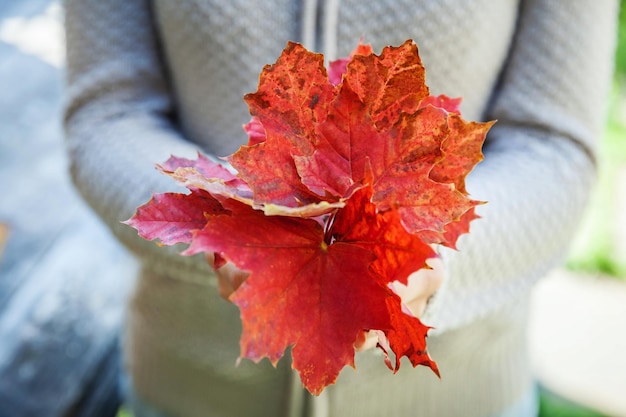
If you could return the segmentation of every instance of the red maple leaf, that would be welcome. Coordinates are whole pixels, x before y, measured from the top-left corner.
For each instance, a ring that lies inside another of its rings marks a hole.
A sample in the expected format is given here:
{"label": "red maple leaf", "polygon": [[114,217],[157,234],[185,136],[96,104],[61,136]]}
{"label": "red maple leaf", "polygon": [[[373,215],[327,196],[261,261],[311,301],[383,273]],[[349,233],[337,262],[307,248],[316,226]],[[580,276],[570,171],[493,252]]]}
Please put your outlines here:
{"label": "red maple leaf", "polygon": [[431,245],[435,243],[454,247],[459,235],[467,233],[479,202],[469,199],[464,178],[482,158],[481,147],[491,123],[467,122],[460,117],[460,99],[430,96],[416,45],[409,40],[399,47],[387,47],[377,56],[368,45],[360,45],[350,57],[330,64],[330,72],[324,68],[322,55],[311,53],[299,44],[289,43],[275,64],[263,68],[257,92],[245,96],[253,119],[244,126],[250,141],[227,159],[238,175],[202,155],[196,160],[172,157],[159,168],[189,189],[191,194],[158,194],[128,221],[145,239],[160,239],[162,244],[189,243],[184,254],[213,253],[220,262],[227,260],[251,274],[230,298],[240,308],[242,321],[241,356],[257,361],[267,357],[274,365],[291,345],[294,366],[308,391],[316,394],[335,381],[343,366],[354,365],[354,342],[364,331],[379,330],[379,349],[396,356],[394,366],[387,355],[386,364],[396,372],[404,355],[415,365],[426,365],[438,372],[425,347],[428,328],[412,315],[393,291],[393,282],[407,283],[408,275],[426,266],[426,260],[436,255]]}
{"label": "red maple leaf", "polygon": [[394,210],[379,212],[371,201],[371,185],[357,191],[348,201],[344,208],[337,211],[329,231],[332,235],[332,239],[344,242],[349,242],[364,248],[375,255],[375,259],[371,262],[371,270],[376,273],[382,285],[386,285],[394,281],[399,281],[406,285],[408,276],[412,273],[426,266],[426,260],[436,256],[435,250],[418,236],[407,231],[403,225],[398,211]]}
{"label": "red maple leaf", "polygon": [[385,300],[387,292],[369,268],[375,255],[358,245],[337,241],[327,243],[323,227],[316,220],[268,216],[243,204],[230,201],[224,204],[231,210],[231,214],[212,217],[203,229],[197,232],[187,253],[217,252],[251,274],[247,281],[233,294],[232,301],[240,308],[243,325],[241,342],[242,356],[257,361],[267,356],[274,364],[281,358],[286,348],[292,344],[293,367],[299,371],[304,385],[313,393],[318,394],[324,386],[334,382],[339,372],[346,364],[353,365],[354,343],[358,332],[364,329],[389,329],[390,325]]}
{"label": "red maple leaf", "polygon": [[154,195],[150,201],[138,209],[135,215],[125,223],[137,229],[142,238],[149,240],[159,239],[162,245],[173,245],[179,243],[192,243],[192,232],[203,227],[207,220],[207,216],[220,214],[225,211],[219,201],[205,191],[197,190],[192,190],[191,194],[167,193]]}

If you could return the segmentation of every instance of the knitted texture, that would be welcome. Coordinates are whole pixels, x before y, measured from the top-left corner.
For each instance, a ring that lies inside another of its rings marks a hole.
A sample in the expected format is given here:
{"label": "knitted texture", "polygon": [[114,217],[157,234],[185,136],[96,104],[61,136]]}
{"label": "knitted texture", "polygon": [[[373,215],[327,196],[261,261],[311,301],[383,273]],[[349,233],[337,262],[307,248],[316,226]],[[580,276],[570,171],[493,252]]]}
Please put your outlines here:
{"label": "knitted texture", "polygon": [[[435,2],[338,0],[253,2],[248,0],[153,0],[67,0],[68,84],[65,118],[72,174],[78,190],[113,231],[146,265],[131,305],[126,354],[138,394],[174,415],[269,415],[264,410],[288,409],[288,371],[284,369],[271,376],[232,364],[237,355],[239,325],[236,311],[218,298],[212,273],[202,257],[178,257],[179,248],[163,248],[139,238],[131,228],[120,224],[155,192],[182,191],[153,167],[171,155],[193,157],[198,149],[218,157],[231,153],[246,139],[240,126],[250,118],[241,96],[255,90],[261,66],[275,61],[288,40],[306,41],[336,57],[348,55],[362,36],[378,53],[385,44],[398,45],[410,37],[418,43],[432,93],[463,97],[462,112],[467,119],[498,120],[488,137],[484,160],[466,179],[472,198],[489,201],[477,211],[482,216],[459,241],[459,251],[441,250],[446,268],[445,284],[429,305],[422,320],[436,329],[429,340],[431,356],[441,364],[442,382],[406,365],[398,375],[388,375],[376,351],[359,355],[356,374],[346,369],[335,386],[329,387],[323,397],[314,401],[316,415],[347,416],[390,415],[473,416],[496,414],[519,399],[531,384],[524,347],[525,307],[532,284],[562,260],[588,198],[595,171],[595,142],[601,129],[611,72],[617,2],[584,0],[564,3],[550,0],[444,0]],[[254,403],[229,409],[224,392],[241,388]],[[255,380],[265,391],[254,397]]]}

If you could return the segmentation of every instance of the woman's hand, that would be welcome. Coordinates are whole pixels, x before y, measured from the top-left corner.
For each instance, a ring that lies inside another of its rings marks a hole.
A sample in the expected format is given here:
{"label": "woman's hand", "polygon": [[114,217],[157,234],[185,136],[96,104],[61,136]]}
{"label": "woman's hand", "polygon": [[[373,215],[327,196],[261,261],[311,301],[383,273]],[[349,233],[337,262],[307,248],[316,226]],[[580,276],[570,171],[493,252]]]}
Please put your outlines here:
{"label": "woman's hand", "polygon": [[[248,277],[249,273],[239,269],[233,264],[229,262],[215,270],[218,281],[218,289],[220,296],[227,300],[229,300],[230,295],[237,290]],[[210,265],[214,266],[215,263],[214,254],[207,254],[206,259]]]}
{"label": "woman's hand", "polygon": [[393,287],[394,292],[400,296],[403,302],[416,317],[420,317],[424,312],[429,299],[433,296],[442,285],[444,277],[444,270],[443,263],[439,257],[427,259],[427,264],[432,269],[422,269],[410,275],[408,279],[408,285],[404,285],[398,282],[394,282]]}
{"label": "woman's hand", "polygon": [[[444,277],[444,271],[443,264],[440,258],[432,258],[427,260],[427,264],[432,269],[422,269],[410,275],[408,279],[408,285],[404,285],[398,282],[393,282],[392,290],[401,297],[403,303],[416,317],[420,317],[424,312],[428,301],[442,285]],[[218,289],[221,297],[228,300],[231,294],[237,290],[248,277],[249,273],[241,270],[231,263],[227,263],[217,269]],[[360,351],[375,347],[378,340],[378,331],[370,331],[361,333],[355,343],[355,348]],[[214,254],[207,254],[206,258],[210,265],[215,265]]]}
{"label": "woman's hand", "polygon": [[[426,261],[431,269],[422,269],[410,275],[408,279],[408,285],[404,285],[398,282],[394,282],[392,288],[396,294],[400,296],[404,304],[416,317],[420,317],[424,312],[429,299],[433,296],[442,285],[444,277],[444,271],[443,264],[440,258],[431,258]],[[376,346],[378,339],[378,331],[361,332],[355,343],[355,348],[360,351],[369,349]]]}

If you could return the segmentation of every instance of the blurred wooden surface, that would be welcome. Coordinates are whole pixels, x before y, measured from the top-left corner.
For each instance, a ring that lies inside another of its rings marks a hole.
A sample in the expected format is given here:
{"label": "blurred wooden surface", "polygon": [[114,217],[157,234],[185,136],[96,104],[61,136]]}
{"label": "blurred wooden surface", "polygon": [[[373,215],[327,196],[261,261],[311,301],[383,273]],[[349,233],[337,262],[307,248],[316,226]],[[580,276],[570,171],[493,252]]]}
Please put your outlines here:
{"label": "blurred wooden surface", "polygon": [[41,416],[115,416],[120,401],[117,385],[120,361],[118,346],[126,299],[133,284],[136,263],[115,241],[73,189],[69,176],[61,125],[63,70],[58,65],[63,59],[56,55],[63,41],[57,38],[60,27],[60,4],[55,0],[4,0],[0,12],[0,226],[0,289],[0,417]]}

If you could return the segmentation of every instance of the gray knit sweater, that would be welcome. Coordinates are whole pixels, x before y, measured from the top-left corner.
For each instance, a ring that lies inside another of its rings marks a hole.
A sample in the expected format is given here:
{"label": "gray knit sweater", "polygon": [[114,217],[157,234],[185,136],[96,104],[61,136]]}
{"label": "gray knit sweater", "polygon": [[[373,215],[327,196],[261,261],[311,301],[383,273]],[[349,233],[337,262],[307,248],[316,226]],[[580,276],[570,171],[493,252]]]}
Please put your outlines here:
{"label": "gray knit sweater", "polygon": [[[492,0],[384,1],[340,0],[153,0],[67,0],[68,83],[65,119],[72,173],[77,188],[119,239],[145,263],[129,309],[125,358],[138,396],[175,416],[264,416],[301,415],[304,409],[317,416],[487,416],[502,411],[525,395],[532,385],[525,345],[526,308],[531,285],[561,261],[588,198],[595,171],[595,143],[603,123],[603,111],[610,80],[617,1]],[[473,198],[490,202],[478,209],[481,217],[459,241],[459,251],[441,251],[447,269],[444,286],[430,303],[422,321],[436,328],[429,340],[430,355],[439,363],[442,379],[406,363],[397,375],[391,375],[375,351],[357,354],[357,370],[344,369],[337,384],[328,388],[320,398],[306,398],[292,380],[287,362],[275,370],[264,364],[236,363],[240,328],[236,309],[218,297],[212,273],[201,257],[181,258],[175,248],[163,248],[139,238],[133,229],[121,224],[156,191],[181,190],[153,168],[170,155],[193,157],[197,149],[219,156],[229,154],[246,140],[241,126],[249,118],[242,96],[254,90],[262,66],[275,60],[288,40],[299,41],[331,59],[348,55],[362,36],[378,53],[385,44],[398,45],[410,37],[418,43],[432,93],[463,97],[462,112],[466,119],[498,121],[485,144],[485,160],[468,176],[467,187]]]}

